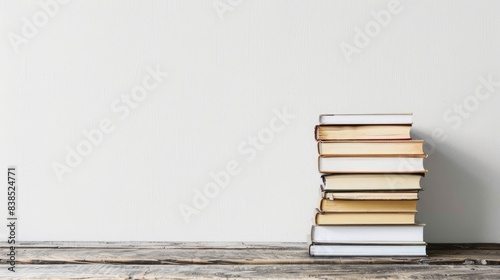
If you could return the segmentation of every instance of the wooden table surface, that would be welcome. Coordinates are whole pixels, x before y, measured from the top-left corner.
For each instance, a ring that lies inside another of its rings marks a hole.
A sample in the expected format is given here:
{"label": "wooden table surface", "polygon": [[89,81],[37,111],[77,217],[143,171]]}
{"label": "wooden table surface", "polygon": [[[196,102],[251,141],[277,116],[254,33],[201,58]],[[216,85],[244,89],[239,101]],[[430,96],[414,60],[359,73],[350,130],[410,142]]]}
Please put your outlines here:
{"label": "wooden table surface", "polygon": [[345,278],[356,279],[370,279],[374,278],[393,279],[447,278],[452,279],[500,279],[500,244],[428,244],[428,257],[353,257],[313,258],[308,256],[307,244],[303,243],[197,243],[131,242],[124,243],[112,242],[25,242],[17,246],[16,272],[10,272],[6,263],[7,244],[1,244],[2,249],[0,271],[0,279],[194,279],[282,279],[286,278],[321,279]]}

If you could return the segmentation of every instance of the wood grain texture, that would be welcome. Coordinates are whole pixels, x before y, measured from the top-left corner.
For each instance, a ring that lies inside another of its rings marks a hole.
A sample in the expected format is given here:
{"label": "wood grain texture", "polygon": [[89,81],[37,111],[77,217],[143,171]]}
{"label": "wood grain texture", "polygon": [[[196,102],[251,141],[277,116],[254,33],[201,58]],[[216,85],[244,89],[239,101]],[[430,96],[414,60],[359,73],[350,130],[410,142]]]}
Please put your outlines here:
{"label": "wood grain texture", "polygon": [[[175,243],[153,242],[25,242],[18,246],[17,257],[17,273],[8,272],[6,265],[0,266],[0,279],[183,279],[217,279],[234,278],[245,279],[268,278],[272,279],[291,278],[326,279],[336,277],[355,279],[382,278],[392,279],[421,278],[442,278],[449,277],[465,279],[469,278],[496,279],[500,276],[500,244],[429,244],[428,249],[428,257],[382,257],[378,258],[360,257],[347,257],[313,258],[309,256],[306,243]],[[0,247],[5,250],[8,246],[4,242]],[[6,259],[0,259],[1,264],[5,263]]]}
{"label": "wood grain texture", "polygon": [[239,265],[192,265],[188,266],[180,265],[161,266],[155,265],[125,265],[94,264],[90,265],[31,265],[20,268],[18,272],[8,274],[5,265],[0,265],[0,278],[5,279],[99,279],[264,279],[331,279],[335,278],[350,279],[371,279],[375,278],[388,279],[441,279],[445,278],[456,279],[498,279],[500,271],[496,266],[479,266],[475,265],[467,266],[438,266],[404,265],[393,266],[381,265],[339,265],[333,266],[316,264],[312,265],[290,265],[284,266],[250,265],[243,266]]}

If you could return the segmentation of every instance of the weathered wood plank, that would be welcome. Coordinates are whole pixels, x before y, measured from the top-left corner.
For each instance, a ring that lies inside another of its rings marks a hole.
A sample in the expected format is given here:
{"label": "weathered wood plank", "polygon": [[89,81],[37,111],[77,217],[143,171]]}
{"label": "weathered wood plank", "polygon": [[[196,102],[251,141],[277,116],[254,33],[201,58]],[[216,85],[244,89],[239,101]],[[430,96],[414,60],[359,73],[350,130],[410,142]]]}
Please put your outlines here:
{"label": "weathered wood plank", "polygon": [[[363,279],[375,278],[398,279],[442,278],[467,279],[500,279],[500,244],[432,244],[428,246],[428,257],[418,258],[396,257],[373,258],[365,257],[312,258],[308,256],[307,243],[214,243],[108,242],[104,243],[96,242],[24,242],[17,250],[17,273],[8,272],[6,265],[0,265],[0,279],[183,279],[247,279],[268,278],[272,279],[297,278],[317,279],[334,278]],[[5,256],[0,255],[0,262],[5,264]],[[2,248],[8,247],[3,244]]]}
{"label": "weathered wood plank", "polygon": [[[148,248],[152,249],[157,248],[169,249],[167,248],[182,249],[212,249],[235,250],[240,250],[252,248],[256,248],[273,250],[278,249],[278,250],[299,249],[307,245],[303,242],[276,242],[272,243],[242,242],[77,242],[75,241],[71,242],[51,241],[25,242],[19,242],[16,247],[23,248],[104,248],[115,249],[130,248]],[[5,242],[0,242],[0,248],[7,248],[11,246]]]}
{"label": "weathered wood plank", "polygon": [[[312,258],[307,255],[307,244],[303,243],[294,244],[282,243],[266,245],[254,245],[244,244],[236,249],[230,246],[206,244],[195,245],[191,244],[183,244],[178,247],[170,246],[158,246],[150,247],[139,245],[135,247],[103,246],[91,246],[43,247],[44,243],[39,244],[27,245],[18,248],[17,259],[18,264],[97,264],[101,263],[112,264],[174,265],[188,265],[192,264],[201,265],[282,265],[315,264],[425,264],[448,265],[474,264],[489,265],[500,265],[500,250],[490,250],[495,246],[488,246],[489,250],[480,250],[473,246],[469,247],[474,249],[457,249],[453,247],[441,245],[437,246],[429,246],[428,257],[348,257],[326,258]],[[6,256],[0,255],[0,261],[5,261]]]}
{"label": "weathered wood plank", "polygon": [[334,278],[351,279],[371,279],[375,278],[392,279],[441,279],[445,278],[460,279],[498,279],[500,275],[500,269],[496,266],[455,266],[441,265],[437,266],[431,265],[398,265],[394,266],[382,265],[320,265],[316,264],[310,265],[289,265],[285,266],[255,265],[192,265],[188,266],[172,265],[167,266],[155,265],[123,265],[94,264],[90,265],[21,265],[16,273],[8,272],[6,265],[0,265],[0,279],[10,279],[14,280],[27,279],[138,279],[261,279],[330,279]]}
{"label": "weathered wood plank", "polygon": [[[274,249],[283,250],[304,248],[307,244],[303,242],[275,242],[271,243],[255,242],[142,242],[92,242],[70,241],[25,241],[20,243],[15,247],[24,248],[83,248],[115,248],[119,249],[126,248],[161,248],[166,249],[170,248],[179,249],[196,249],[207,248],[233,250],[256,248],[274,250]],[[467,250],[500,250],[500,243],[462,243],[458,244],[452,243],[431,243],[426,247],[430,250],[456,250],[460,251]],[[0,248],[7,248],[11,246],[5,242],[0,242]]]}
{"label": "weathered wood plank", "polygon": [[431,250],[456,250],[460,251],[469,250],[500,250],[500,244],[498,243],[464,243],[460,244],[448,243],[430,243],[432,244],[428,244],[427,248]]}

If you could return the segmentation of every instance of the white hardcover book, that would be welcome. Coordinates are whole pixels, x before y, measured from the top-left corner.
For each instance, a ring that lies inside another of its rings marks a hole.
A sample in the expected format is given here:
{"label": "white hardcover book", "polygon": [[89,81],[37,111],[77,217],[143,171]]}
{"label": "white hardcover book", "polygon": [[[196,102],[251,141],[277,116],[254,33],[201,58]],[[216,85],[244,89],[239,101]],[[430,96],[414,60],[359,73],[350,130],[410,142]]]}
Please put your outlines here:
{"label": "white hardcover book", "polygon": [[376,124],[380,125],[387,124],[412,124],[412,113],[404,113],[400,114],[324,114],[320,115],[319,120],[320,124],[327,125],[365,125]]}
{"label": "white hardcover book", "polygon": [[408,243],[419,243],[424,242],[424,224],[417,224],[415,225],[350,225],[328,226],[313,225],[311,231],[311,241],[314,243]]}
{"label": "white hardcover book", "polygon": [[312,256],[322,257],[333,256],[416,256],[426,256],[426,243],[404,244],[394,245],[390,244],[316,244],[312,243],[309,248],[309,254]]}

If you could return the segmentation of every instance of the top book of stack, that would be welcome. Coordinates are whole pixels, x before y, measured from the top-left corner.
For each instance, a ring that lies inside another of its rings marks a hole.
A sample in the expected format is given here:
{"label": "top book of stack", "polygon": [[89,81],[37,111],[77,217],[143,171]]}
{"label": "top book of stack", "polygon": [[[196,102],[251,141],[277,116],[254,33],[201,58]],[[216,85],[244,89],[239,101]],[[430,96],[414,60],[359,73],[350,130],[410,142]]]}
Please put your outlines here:
{"label": "top book of stack", "polygon": [[380,125],[384,124],[388,125],[393,124],[407,125],[411,125],[413,120],[412,121],[413,113],[404,113],[402,114],[323,114],[319,116],[319,123],[322,125],[368,125],[375,124]]}
{"label": "top book of stack", "polygon": [[406,114],[324,114],[319,116],[320,125],[316,126],[315,131],[316,140],[324,141],[333,140],[411,140],[410,132],[412,124],[412,113]]}

